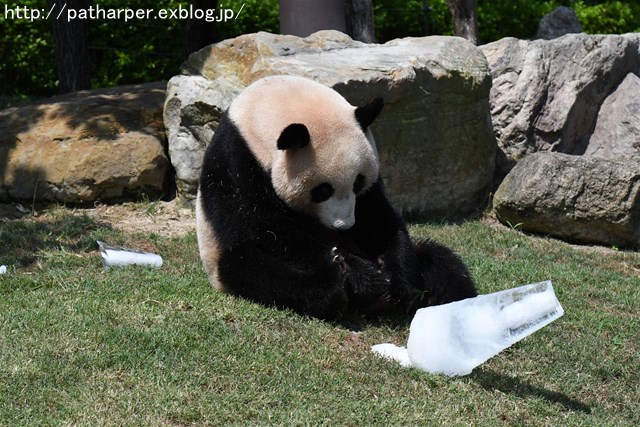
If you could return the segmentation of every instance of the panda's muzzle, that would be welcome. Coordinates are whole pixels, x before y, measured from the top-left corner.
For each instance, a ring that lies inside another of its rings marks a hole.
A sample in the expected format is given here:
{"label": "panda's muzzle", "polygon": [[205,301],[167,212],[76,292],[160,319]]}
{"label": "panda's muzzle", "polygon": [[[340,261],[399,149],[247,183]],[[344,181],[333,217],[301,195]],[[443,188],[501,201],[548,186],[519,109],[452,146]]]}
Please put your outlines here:
{"label": "panda's muzzle", "polygon": [[355,223],[355,218],[351,219],[350,218],[347,220],[339,219],[335,221],[334,220],[333,227],[334,229],[339,230],[347,230],[351,228]]}
{"label": "panda's muzzle", "polygon": [[324,202],[318,204],[318,217],[321,223],[327,228],[337,230],[349,230],[355,223],[355,206],[356,198],[355,194],[351,193],[345,197],[333,197]]}

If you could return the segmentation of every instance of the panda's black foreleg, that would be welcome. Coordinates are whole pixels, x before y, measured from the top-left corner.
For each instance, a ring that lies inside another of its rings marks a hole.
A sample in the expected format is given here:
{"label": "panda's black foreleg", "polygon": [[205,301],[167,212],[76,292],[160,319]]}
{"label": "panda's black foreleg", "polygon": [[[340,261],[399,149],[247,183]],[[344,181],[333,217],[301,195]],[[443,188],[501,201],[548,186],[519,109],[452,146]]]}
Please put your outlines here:
{"label": "panda's black foreleg", "polygon": [[290,254],[275,254],[268,249],[250,242],[223,252],[218,263],[218,275],[227,290],[232,293],[265,305],[274,305],[281,308],[289,308],[299,313],[329,320],[333,320],[342,316],[349,309],[349,300],[345,287],[345,277],[341,266],[332,259],[330,252],[330,248],[306,252],[300,251]]}
{"label": "panda's black foreleg", "polygon": [[416,294],[412,304],[414,309],[427,306],[444,304],[476,296],[478,295],[472,276],[463,261],[452,250],[445,246],[430,240],[423,240],[415,243],[415,250],[420,264],[422,285],[420,289],[416,290]]}
{"label": "panda's black foreleg", "polygon": [[398,302],[392,291],[391,276],[379,260],[371,260],[352,253],[341,253],[334,247],[334,260],[340,267],[345,279],[345,288],[349,301],[349,311],[367,315],[379,314],[397,309]]}

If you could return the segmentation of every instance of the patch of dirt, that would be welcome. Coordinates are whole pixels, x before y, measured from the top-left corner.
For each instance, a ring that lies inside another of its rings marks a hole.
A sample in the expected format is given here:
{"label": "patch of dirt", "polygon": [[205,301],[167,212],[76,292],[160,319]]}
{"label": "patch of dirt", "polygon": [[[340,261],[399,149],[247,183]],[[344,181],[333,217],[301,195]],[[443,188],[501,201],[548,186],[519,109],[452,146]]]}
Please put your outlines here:
{"label": "patch of dirt", "polygon": [[90,208],[71,208],[56,206],[32,210],[30,206],[18,203],[0,204],[0,221],[27,218],[37,221],[46,221],[58,216],[62,213],[77,216],[85,215],[92,219],[109,225],[114,229],[127,233],[156,234],[163,237],[178,237],[195,230],[195,213],[190,207],[186,207],[176,199],[167,202],[161,201],[115,204],[111,205],[105,204],[98,204]]}

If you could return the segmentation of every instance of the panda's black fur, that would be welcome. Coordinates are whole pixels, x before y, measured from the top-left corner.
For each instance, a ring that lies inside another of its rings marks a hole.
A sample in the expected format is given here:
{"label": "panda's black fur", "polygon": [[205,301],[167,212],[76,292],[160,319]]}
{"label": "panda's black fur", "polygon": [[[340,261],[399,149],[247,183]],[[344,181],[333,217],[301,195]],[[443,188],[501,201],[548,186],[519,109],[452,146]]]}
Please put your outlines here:
{"label": "panda's black fur", "polygon": [[[411,312],[423,306],[446,303],[477,295],[471,275],[461,260],[449,249],[431,241],[412,243],[402,219],[389,202],[379,176],[370,188],[356,198],[355,223],[349,230],[329,229],[312,216],[293,209],[284,202],[275,191],[269,171],[257,160],[237,126],[226,112],[204,157],[198,195],[198,238],[202,256],[214,286],[227,292],[268,305],[273,305],[324,319],[334,319],[357,314],[373,315],[385,312]],[[379,100],[355,111],[358,122],[365,125],[377,115],[382,106]]]}

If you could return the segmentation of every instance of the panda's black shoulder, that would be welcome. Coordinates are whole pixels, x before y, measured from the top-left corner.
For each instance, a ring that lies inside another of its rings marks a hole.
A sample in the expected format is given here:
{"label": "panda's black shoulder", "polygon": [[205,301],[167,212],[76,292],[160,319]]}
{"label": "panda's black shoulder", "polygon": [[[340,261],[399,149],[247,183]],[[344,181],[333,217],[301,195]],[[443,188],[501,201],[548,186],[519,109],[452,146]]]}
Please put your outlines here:
{"label": "panda's black shoulder", "polygon": [[229,117],[227,112],[222,117],[216,129],[213,137],[206,149],[204,161],[202,165],[203,177],[207,170],[218,167],[216,163],[211,160],[220,160],[224,158],[232,159],[234,155],[241,154],[247,146],[246,142],[242,136],[238,128]]}

